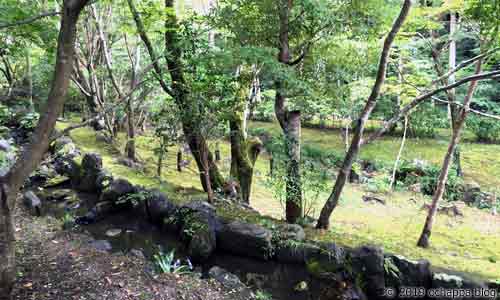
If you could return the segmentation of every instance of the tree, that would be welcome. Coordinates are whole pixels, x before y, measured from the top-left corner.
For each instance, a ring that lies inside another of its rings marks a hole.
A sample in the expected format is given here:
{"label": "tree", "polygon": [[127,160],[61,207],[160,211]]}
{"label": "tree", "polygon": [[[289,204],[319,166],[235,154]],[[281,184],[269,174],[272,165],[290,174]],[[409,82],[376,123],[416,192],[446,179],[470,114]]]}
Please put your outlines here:
{"label": "tree", "polygon": [[326,230],[329,226],[329,219],[332,212],[338,204],[341,194],[352,168],[352,166],[361,146],[362,135],[367,121],[376,105],[383,84],[385,80],[388,61],[391,47],[410,10],[411,4],[411,0],[405,0],[400,12],[384,42],[384,44],[380,59],[376,80],[365,106],[356,123],[356,126],[350,147],[345,157],[341,168],[339,172],[332,192],[322,210],[317,224],[317,228]]}
{"label": "tree", "polygon": [[77,20],[88,0],[66,0],[63,4],[55,70],[47,105],[32,136],[31,141],[22,151],[21,155],[5,177],[0,178],[0,296],[0,300],[9,300],[16,274],[15,269],[15,240],[13,215],[16,205],[17,194],[24,181],[37,166],[48,148],[51,135],[57,119],[63,108],[74,57],[74,46],[76,38]]}
{"label": "tree", "polygon": [[[435,216],[438,208],[438,204],[444,193],[447,180],[450,168],[457,145],[460,139],[462,129],[469,111],[470,104],[473,98],[473,95],[477,85],[477,81],[474,80],[470,83],[464,102],[453,127],[453,133],[442,166],[435,191],[433,197],[430,209],[422,232],[417,244],[417,246],[425,248],[429,247],[429,241],[431,234]],[[479,60],[476,64],[476,74],[481,73],[482,60]]]}
{"label": "tree", "polygon": [[164,73],[158,62],[158,57],[150,39],[147,34],[146,29],[139,13],[132,0],[128,0],[129,7],[134,19],[139,34],[144,43],[149,54],[160,84],[163,90],[175,100],[181,114],[181,119],[184,135],[188,143],[199,170],[201,182],[204,189],[207,193],[210,200],[213,200],[213,191],[222,189],[223,183],[223,179],[210,151],[205,137],[202,132],[201,121],[204,117],[196,100],[190,93],[190,88],[185,76],[184,64],[182,60],[183,51],[182,42],[179,35],[180,29],[174,7],[174,1],[170,0],[165,1],[166,16],[165,17],[165,47],[167,51],[166,60],[171,80],[170,86],[164,81],[163,76]]}

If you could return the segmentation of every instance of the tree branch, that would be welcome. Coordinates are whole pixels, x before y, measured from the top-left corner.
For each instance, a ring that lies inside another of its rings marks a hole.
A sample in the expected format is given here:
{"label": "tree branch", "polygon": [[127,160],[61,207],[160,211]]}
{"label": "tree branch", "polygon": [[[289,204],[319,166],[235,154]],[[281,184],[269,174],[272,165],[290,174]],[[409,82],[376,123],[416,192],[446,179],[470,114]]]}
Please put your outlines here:
{"label": "tree branch", "polygon": [[15,22],[3,24],[0,24],[0,30],[12,27],[30,24],[36,21],[44,18],[54,16],[62,14],[61,13],[57,11],[50,11],[52,12],[48,12],[35,16],[22,20]]}
{"label": "tree branch", "polygon": [[489,79],[494,79],[500,77],[500,70],[495,71],[472,75],[464,78],[451,84],[429,91],[415,98],[409,103],[403,107],[397,115],[386,121],[382,127],[367,138],[362,141],[362,145],[371,143],[372,142],[381,136],[386,132],[397,122],[403,117],[408,115],[410,111],[424,101],[428,99],[441,92],[445,92],[449,90],[457,87],[469,82],[475,81],[479,81]]}

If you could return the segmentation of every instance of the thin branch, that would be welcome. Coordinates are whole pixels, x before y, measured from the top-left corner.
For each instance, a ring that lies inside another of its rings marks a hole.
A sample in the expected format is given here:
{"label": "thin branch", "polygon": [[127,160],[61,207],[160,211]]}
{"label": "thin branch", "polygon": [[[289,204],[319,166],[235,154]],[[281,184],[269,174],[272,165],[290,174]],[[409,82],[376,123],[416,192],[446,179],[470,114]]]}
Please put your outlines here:
{"label": "thin branch", "polygon": [[2,24],[0,24],[0,30],[12,27],[23,25],[30,24],[36,21],[44,18],[54,16],[62,14],[61,13],[57,11],[50,11],[52,12],[48,12],[35,16],[19,21],[10,23]]}
{"label": "thin branch", "polygon": [[457,87],[469,82],[474,81],[480,81],[490,79],[495,79],[500,77],[500,70],[495,71],[472,75],[464,78],[451,84],[432,90],[420,95],[412,100],[412,101],[403,107],[397,115],[386,121],[382,127],[371,135],[366,139],[363,139],[362,144],[367,144],[372,142],[381,136],[386,132],[397,122],[403,117],[409,114],[412,109],[413,109],[421,103],[426,100],[441,92],[445,92],[449,90]]}

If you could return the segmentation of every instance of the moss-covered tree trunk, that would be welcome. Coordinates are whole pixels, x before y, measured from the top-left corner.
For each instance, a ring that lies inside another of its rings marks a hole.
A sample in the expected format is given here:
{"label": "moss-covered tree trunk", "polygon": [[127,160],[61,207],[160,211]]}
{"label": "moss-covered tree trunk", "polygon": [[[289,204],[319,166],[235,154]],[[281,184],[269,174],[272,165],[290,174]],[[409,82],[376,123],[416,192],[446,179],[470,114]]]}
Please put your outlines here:
{"label": "moss-covered tree trunk", "polygon": [[246,203],[250,203],[251,190],[255,163],[262,148],[262,142],[257,138],[248,138],[246,126],[249,101],[249,93],[252,87],[253,73],[247,66],[239,66],[239,72],[238,85],[235,97],[235,104],[233,108],[234,112],[229,121],[230,129],[231,157],[231,177],[239,182],[240,188],[241,200]]}

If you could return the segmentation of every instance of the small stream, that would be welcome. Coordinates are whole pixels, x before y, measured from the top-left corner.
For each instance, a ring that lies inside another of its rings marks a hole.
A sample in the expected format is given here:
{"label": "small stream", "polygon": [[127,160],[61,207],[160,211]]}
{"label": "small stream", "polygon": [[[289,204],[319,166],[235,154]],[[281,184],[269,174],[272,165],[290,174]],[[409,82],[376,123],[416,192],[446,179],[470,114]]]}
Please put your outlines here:
{"label": "small stream", "polygon": [[[272,295],[273,300],[313,300],[321,298],[317,293],[320,282],[312,277],[307,271],[304,265],[281,264],[274,261],[263,261],[217,252],[207,262],[200,266],[205,275],[212,266],[218,266],[238,276],[242,282],[257,290],[261,290]],[[96,223],[79,227],[82,231],[87,232],[96,240],[108,240],[112,246],[112,253],[127,253],[133,250],[140,250],[148,260],[152,260],[153,256],[161,250],[167,252],[174,250],[177,258],[186,258],[185,247],[174,234],[163,232],[159,227],[136,215],[130,210],[109,216],[105,219]],[[53,201],[44,201],[42,211],[61,219],[65,213],[70,212],[76,216],[83,215],[97,200],[95,195],[76,192],[77,196],[80,200],[80,205],[68,205],[63,201],[59,202]],[[295,290],[295,286],[302,281],[307,282],[308,290],[300,292]],[[121,231],[115,236],[111,237],[106,234],[110,230]],[[49,194],[62,188],[56,189],[47,189],[45,193]]]}

